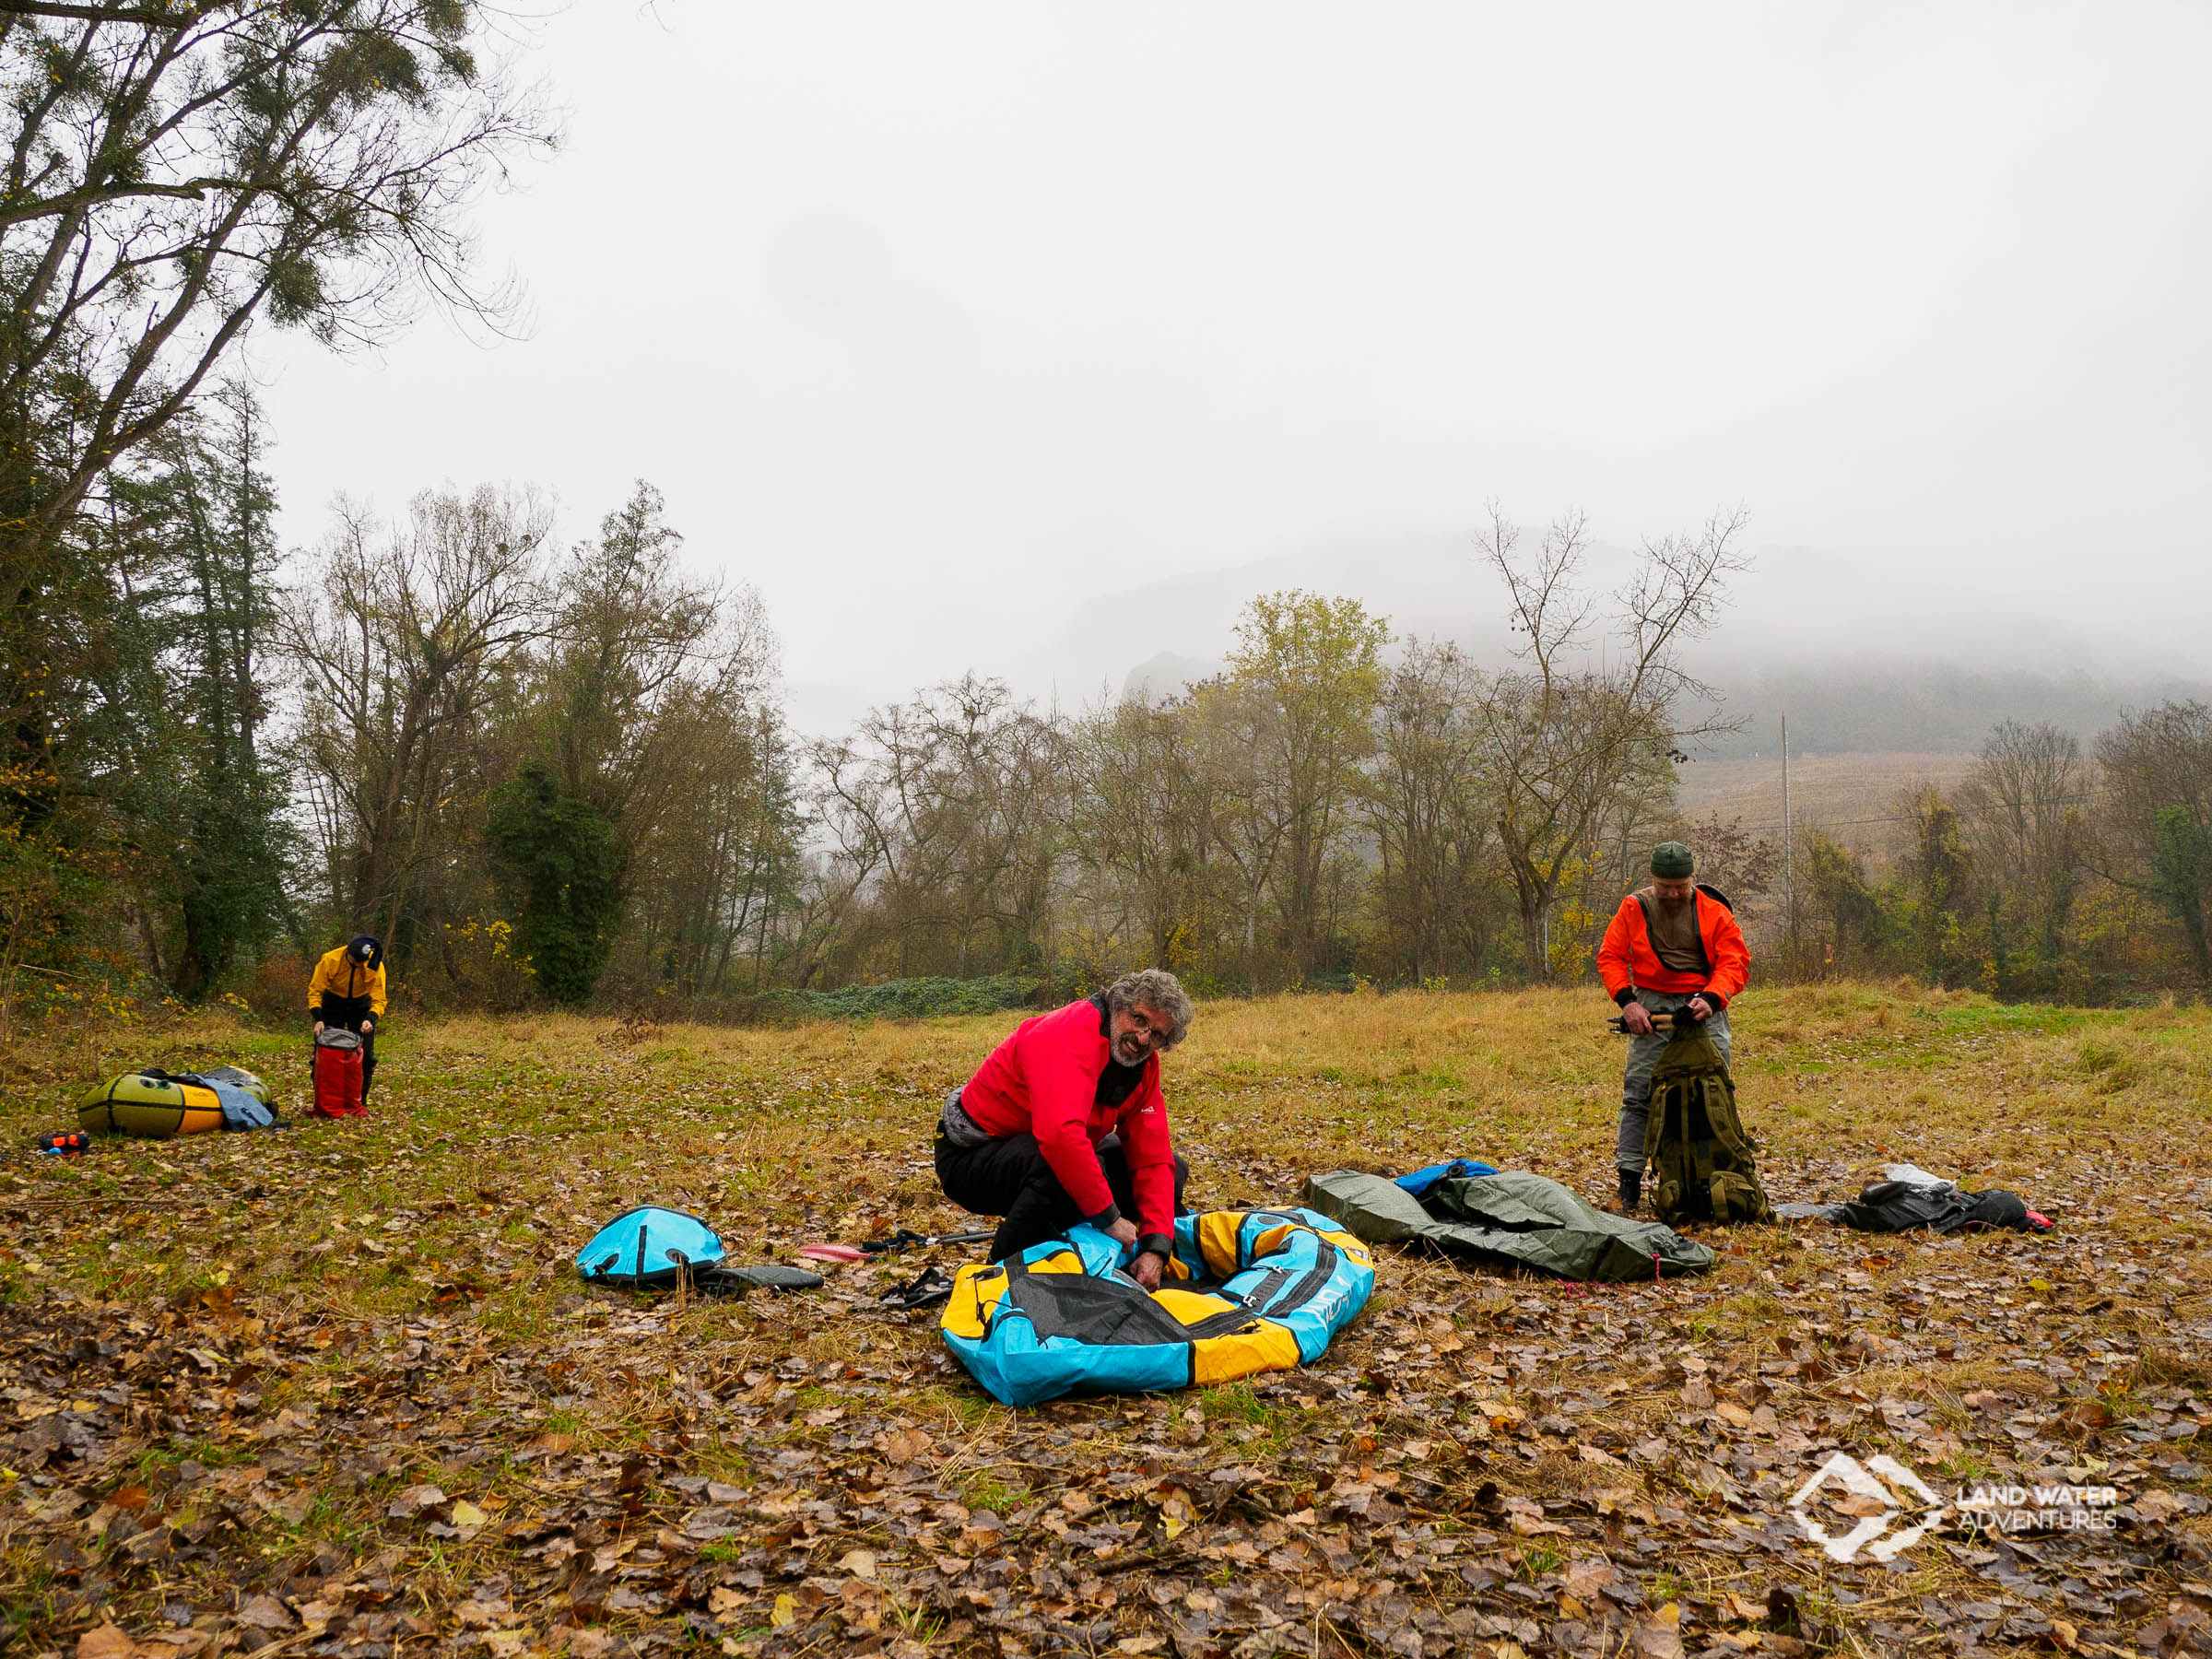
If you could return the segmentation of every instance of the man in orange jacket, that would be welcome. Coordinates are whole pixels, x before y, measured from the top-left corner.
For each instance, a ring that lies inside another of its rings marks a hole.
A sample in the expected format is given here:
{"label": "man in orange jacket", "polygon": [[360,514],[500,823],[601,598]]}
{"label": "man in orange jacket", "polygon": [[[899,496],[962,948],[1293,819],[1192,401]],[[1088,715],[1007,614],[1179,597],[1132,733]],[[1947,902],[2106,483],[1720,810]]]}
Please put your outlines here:
{"label": "man in orange jacket", "polygon": [[1731,908],[1716,889],[1694,882],[1695,857],[1685,844],[1668,841],[1653,849],[1651,884],[1624,897],[1596,956],[1600,976],[1630,1032],[1616,1151],[1620,1205],[1632,1212],[1641,1202],[1647,1123],[1653,1069],[1668,1039],[1654,1030],[1651,1015],[1662,1012],[1703,1022],[1725,1062],[1732,1043],[1725,1007],[1747,984],[1750,953]]}

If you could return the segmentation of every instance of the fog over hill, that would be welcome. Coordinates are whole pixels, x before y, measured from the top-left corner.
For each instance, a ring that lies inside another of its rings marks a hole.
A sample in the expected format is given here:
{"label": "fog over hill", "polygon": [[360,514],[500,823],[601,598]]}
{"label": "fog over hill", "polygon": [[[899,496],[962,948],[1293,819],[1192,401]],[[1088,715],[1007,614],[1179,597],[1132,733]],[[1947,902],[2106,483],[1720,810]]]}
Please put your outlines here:
{"label": "fog over hill", "polygon": [[[2202,6],[1583,6],[916,7],[864,0],[855,7],[696,5],[547,8],[543,65],[571,116],[558,161],[479,203],[487,279],[510,263],[530,296],[531,326],[480,350],[447,327],[416,327],[368,355],[331,355],[308,329],[261,336],[286,545],[314,555],[337,491],[393,517],[426,485],[508,479],[559,490],[564,547],[650,479],[698,568],[758,586],[782,644],[797,727],[839,732],[868,706],[971,670],[1077,705],[1164,653],[1214,661],[1244,599],[1288,584],[1357,594],[1408,629],[1501,648],[1495,587],[1465,556],[1490,498],[1532,525],[1577,504],[1617,547],[1744,502],[1759,567],[1709,662],[1745,702],[1768,673],[1877,662],[2095,683],[2115,705],[2161,677],[2212,678],[2196,620],[2212,609],[2212,496],[2200,482],[2212,425],[2212,9]],[[1915,721],[1957,742],[2004,689],[1934,679],[1918,695],[1862,705],[1818,742],[1911,742]]]}
{"label": "fog over hill", "polygon": [[1924,659],[1886,659],[1871,654],[1733,671],[1724,677],[1724,714],[1742,723],[1739,731],[1700,745],[1700,752],[1717,759],[1773,755],[1779,748],[1782,717],[1787,715],[1792,752],[1801,755],[1971,752],[1979,749],[1992,726],[2003,720],[2053,723],[2088,742],[2125,710],[2146,707],[2170,698],[2212,699],[2212,685],[2174,677],[2103,677],[2080,666],[2053,673],[2026,669],[1980,669]]}
{"label": "fog over hill", "polygon": [[[1757,549],[1715,635],[1690,647],[1692,666],[1722,694],[1724,713],[1741,726],[1700,749],[1712,759],[1774,753],[1784,713],[1798,754],[1971,752],[1997,720],[2052,721],[2087,739],[2125,710],[2172,697],[2212,697],[2212,670],[2191,634],[2195,604],[2145,606],[2140,593],[2113,593],[2086,580],[2074,591],[1983,582],[1936,569],[1906,586],[1853,561],[1806,549]],[[1233,567],[1162,577],[1075,602],[1028,639],[1011,641],[1004,660],[971,665],[1038,700],[1073,708],[1136,690],[1160,696],[1220,670],[1239,610],[1253,594],[1294,587],[1358,597],[1403,635],[1452,639],[1484,664],[1503,665],[1512,652],[1498,580],[1477,555],[1472,530],[1467,535],[1344,538]],[[900,688],[855,681],[794,686],[794,718],[804,730],[836,730]],[[1619,582],[1632,554],[1618,544],[1592,547],[1587,584],[1601,594]]]}

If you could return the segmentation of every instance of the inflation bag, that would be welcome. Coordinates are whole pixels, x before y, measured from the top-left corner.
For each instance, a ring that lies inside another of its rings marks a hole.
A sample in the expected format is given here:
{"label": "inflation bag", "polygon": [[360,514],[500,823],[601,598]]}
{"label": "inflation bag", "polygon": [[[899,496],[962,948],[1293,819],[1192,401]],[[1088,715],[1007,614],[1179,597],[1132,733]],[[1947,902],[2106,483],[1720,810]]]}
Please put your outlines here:
{"label": "inflation bag", "polygon": [[[705,1221],[688,1214],[649,1206],[630,1210],[601,1229],[581,1250],[575,1261],[579,1277],[588,1282],[618,1288],[640,1288],[671,1285],[720,1265],[725,1253],[722,1240]],[[818,1284],[818,1278],[810,1274],[804,1277]]]}
{"label": "inflation bag", "polygon": [[961,1267],[940,1323],[944,1340],[982,1387],[1004,1404],[1030,1405],[1076,1392],[1134,1392],[1207,1384],[1312,1362],[1366,1303],[1376,1278],[1369,1248],[1326,1218],[1307,1209],[1205,1212],[1178,1218],[1160,1288],[1150,1294],[1121,1270],[1124,1246],[1087,1225],[999,1263]]}
{"label": "inflation bag", "polygon": [[[196,1074],[173,1077],[156,1067],[121,1075],[88,1090],[76,1106],[80,1128],[91,1134],[160,1139],[225,1128],[226,1108],[215,1086]],[[270,1094],[266,1086],[252,1074],[226,1066],[216,1079],[246,1092],[265,1106]]]}
{"label": "inflation bag", "polygon": [[316,1038],[313,1065],[313,1115],[325,1117],[365,1115],[362,1054],[359,1036],[350,1031],[334,1028],[326,1030]]}

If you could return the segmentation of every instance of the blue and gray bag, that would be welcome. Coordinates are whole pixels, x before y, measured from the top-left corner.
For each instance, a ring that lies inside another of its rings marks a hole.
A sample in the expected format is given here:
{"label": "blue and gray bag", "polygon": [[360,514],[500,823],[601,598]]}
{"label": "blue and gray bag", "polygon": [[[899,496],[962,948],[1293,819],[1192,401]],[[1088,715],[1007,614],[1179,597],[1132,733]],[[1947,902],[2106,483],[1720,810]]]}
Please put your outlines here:
{"label": "blue and gray bag", "polygon": [[578,1276],[587,1283],[625,1289],[653,1289],[686,1284],[703,1290],[742,1294],[750,1288],[803,1289],[821,1286],[820,1275],[779,1264],[728,1265],[723,1241],[708,1223],[687,1213],[648,1206],[632,1209],[600,1230],[579,1252],[576,1261]]}
{"label": "blue and gray bag", "polygon": [[647,1206],[633,1209],[601,1229],[581,1250],[576,1260],[579,1277],[589,1282],[619,1288],[641,1288],[672,1285],[720,1265],[725,1253],[722,1239],[706,1222],[689,1214]]}

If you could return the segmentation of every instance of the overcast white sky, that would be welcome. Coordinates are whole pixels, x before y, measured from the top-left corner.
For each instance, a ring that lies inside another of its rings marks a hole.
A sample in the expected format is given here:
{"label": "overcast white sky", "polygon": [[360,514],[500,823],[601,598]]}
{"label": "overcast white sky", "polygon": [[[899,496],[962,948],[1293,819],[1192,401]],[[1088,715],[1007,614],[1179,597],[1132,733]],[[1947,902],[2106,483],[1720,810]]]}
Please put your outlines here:
{"label": "overcast white sky", "polygon": [[288,538],[311,541],[339,488],[394,509],[427,483],[533,480],[558,490],[572,535],[650,478],[699,562],[759,584],[771,606],[803,720],[972,667],[1076,694],[1162,649],[1215,649],[1243,581],[1211,577],[1179,606],[1173,578],[1244,568],[1368,595],[1422,630],[1496,609],[1479,571],[1457,557],[1490,497],[1532,523],[1579,504],[1610,542],[1689,526],[1718,503],[1747,503],[1759,556],[1734,643],[1792,628],[1791,646],[1912,605],[2118,666],[2201,673],[2212,509],[2212,12],[2198,5],[1937,6],[758,5],[737,0],[582,0],[547,21],[534,60],[571,111],[568,149],[482,211],[485,259],[527,283],[536,321],[526,340],[483,347],[429,319],[374,359],[335,359],[298,339],[263,343]]}

